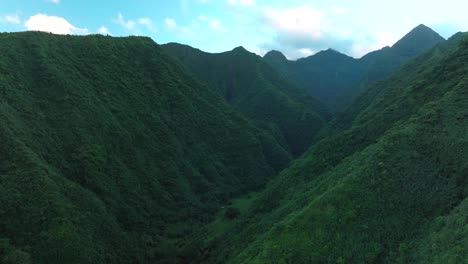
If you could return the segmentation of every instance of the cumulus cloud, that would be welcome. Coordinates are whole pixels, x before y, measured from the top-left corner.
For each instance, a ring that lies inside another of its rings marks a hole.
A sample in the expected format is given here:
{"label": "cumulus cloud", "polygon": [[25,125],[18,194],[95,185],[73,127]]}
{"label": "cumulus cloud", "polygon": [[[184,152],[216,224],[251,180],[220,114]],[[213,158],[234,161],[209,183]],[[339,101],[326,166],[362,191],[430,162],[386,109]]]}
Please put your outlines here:
{"label": "cumulus cloud", "polygon": [[153,22],[150,18],[146,17],[143,17],[135,19],[125,19],[125,17],[119,12],[117,16],[117,19],[114,20],[114,22],[122,27],[127,31],[133,32],[137,32],[143,27],[150,31],[154,33],[156,32],[156,27],[155,27]]}
{"label": "cumulus cloud", "polygon": [[387,32],[372,32],[362,36],[358,37],[350,47],[349,52],[353,57],[359,58],[363,56],[372,51],[380,49],[386,46],[390,46],[396,43],[397,39],[391,34]]}
{"label": "cumulus cloud", "polygon": [[136,24],[137,23],[133,20],[125,20],[124,16],[119,12],[116,20],[115,21],[116,23],[120,25],[127,30],[133,30],[135,28]]}
{"label": "cumulus cloud", "polygon": [[84,28],[79,28],[75,26],[70,23],[65,19],[61,17],[53,16],[49,16],[45,14],[37,14],[32,16],[25,22],[25,26],[27,30],[34,31],[41,31],[48,32],[56,34],[76,34],[80,35],[85,34],[89,34],[88,29]]}
{"label": "cumulus cloud", "polygon": [[164,18],[164,23],[166,30],[180,37],[186,38],[190,38],[192,39],[201,37],[197,34],[196,29],[200,26],[196,24],[196,20],[195,19],[193,20],[191,25],[187,26],[180,26],[175,19],[171,18],[166,18],[165,20]]}
{"label": "cumulus cloud", "polygon": [[302,6],[302,7],[282,9],[276,9],[268,7],[263,8],[261,15],[264,23],[275,31],[280,36],[285,35],[289,38],[294,38],[306,40],[318,40],[324,37],[323,27],[324,29],[323,22],[325,17],[324,13],[309,6]]}
{"label": "cumulus cloud", "polygon": [[166,18],[164,21],[167,29],[170,29],[168,30],[173,31],[177,29],[177,24],[175,20],[171,18]]}
{"label": "cumulus cloud", "polygon": [[215,31],[217,31],[221,29],[221,21],[218,19],[214,19],[212,20],[211,20],[210,24],[210,28]]}
{"label": "cumulus cloud", "polygon": [[104,35],[111,35],[111,34],[108,28],[104,26],[102,26],[98,29],[98,33]]}
{"label": "cumulus cloud", "polygon": [[15,15],[5,15],[3,18],[4,21],[11,24],[20,24],[21,22],[21,21],[18,14],[13,14]]}
{"label": "cumulus cloud", "polygon": [[[343,25],[346,21],[348,13],[345,9],[339,7],[335,7],[323,10],[315,8],[309,4],[286,8],[273,7],[266,5],[261,6],[254,3],[249,8],[248,16],[244,15],[242,19],[251,19],[250,24],[255,26],[266,41],[257,45],[257,50],[261,52],[271,50],[280,50],[290,59],[296,59],[312,55],[319,51],[331,48],[343,53],[356,57],[360,57],[369,52],[383,47],[395,43],[395,39],[390,34],[383,32],[365,32],[345,31]],[[240,5],[243,0],[227,0],[232,5]],[[232,9],[238,11],[238,15],[245,12],[238,9]]]}
{"label": "cumulus cloud", "polygon": [[143,18],[139,18],[136,23],[142,26],[146,27],[146,29],[152,32],[156,32],[156,29],[154,25],[152,20],[150,18],[144,17]]}
{"label": "cumulus cloud", "polygon": [[198,21],[192,21],[192,25],[193,27],[198,29],[200,28],[200,24],[197,22],[199,22],[203,25],[207,25],[212,31],[224,31],[224,26],[223,28],[221,20],[217,18],[213,18],[202,15],[201,15],[197,17],[197,19]]}
{"label": "cumulus cloud", "polygon": [[301,57],[305,57],[313,55],[315,52],[316,54],[316,52],[308,48],[300,48],[302,49],[298,49],[299,54],[300,52]]}

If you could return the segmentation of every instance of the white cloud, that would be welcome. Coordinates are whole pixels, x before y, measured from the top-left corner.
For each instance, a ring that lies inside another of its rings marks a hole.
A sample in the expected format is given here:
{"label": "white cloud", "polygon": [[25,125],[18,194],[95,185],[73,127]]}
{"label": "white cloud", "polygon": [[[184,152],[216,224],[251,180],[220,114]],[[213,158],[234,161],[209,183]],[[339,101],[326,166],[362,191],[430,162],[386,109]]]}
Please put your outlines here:
{"label": "white cloud", "polygon": [[49,2],[51,2],[55,4],[59,4],[61,0],[49,0]]}
{"label": "white cloud", "polygon": [[[202,15],[201,15],[197,17],[198,21],[199,21],[203,24],[208,26],[212,31],[224,31],[224,28],[220,19],[216,18],[212,18]],[[192,24],[194,24],[192,26],[198,29],[199,29],[200,25],[196,20],[193,20]]]}
{"label": "white cloud", "polygon": [[140,26],[144,27],[148,30],[154,33],[156,32],[156,27],[155,27],[153,22],[150,18],[146,17],[143,17],[135,19],[128,19],[127,21],[120,11],[117,16],[117,20],[116,18],[113,22],[123,27],[125,30],[130,31],[134,33],[140,31],[138,30],[142,28]]}
{"label": "white cloud", "polygon": [[138,20],[138,24],[140,24],[146,26],[151,26],[152,24],[152,20],[149,18],[139,18]]}
{"label": "white cloud", "polygon": [[154,25],[153,21],[150,18],[144,17],[142,18],[137,19],[137,24],[138,24],[147,28],[147,30],[148,30],[154,33],[157,31],[155,26]]}
{"label": "white cloud", "polygon": [[125,20],[124,16],[119,12],[117,17],[117,21],[116,19],[115,22],[123,27],[127,30],[133,30],[136,24],[136,22],[132,20]]}
{"label": "white cloud", "polygon": [[341,24],[337,24],[333,21],[346,21],[344,18],[349,14],[346,9],[338,7],[333,7],[329,9],[315,9],[311,4],[287,8],[281,8],[266,6],[259,6],[255,8],[256,22],[261,24],[266,30],[267,40],[263,43],[259,44],[259,48],[265,50],[269,50],[273,49],[282,50],[288,59],[296,59],[310,56],[321,50],[325,50],[331,48],[354,57],[361,57],[371,51],[376,50],[388,45],[395,43],[395,39],[391,34],[384,32],[359,32],[347,30]]}
{"label": "white cloud", "polygon": [[221,25],[221,21],[218,19],[214,19],[212,20],[211,20],[210,24],[210,28],[215,31],[217,31],[221,29],[222,28]]}
{"label": "white cloud", "polygon": [[27,30],[34,31],[43,31],[52,33],[57,34],[89,34],[88,29],[84,28],[79,28],[75,26],[70,23],[65,19],[61,17],[53,16],[49,16],[45,14],[37,14],[32,16],[25,22],[25,26]]}
{"label": "white cloud", "polygon": [[317,40],[323,38],[324,34],[323,30],[324,26],[324,20],[325,16],[324,12],[315,9],[309,6],[302,6],[302,7],[282,9],[276,9],[269,7],[264,7],[262,16],[266,25],[272,29],[279,35],[285,35],[296,38],[310,40]]}
{"label": "white cloud", "polygon": [[165,22],[166,27],[170,30],[173,31],[177,28],[177,24],[175,20],[170,18],[166,18],[164,22]]}
{"label": "white cloud", "polygon": [[198,20],[192,20],[192,24],[189,26],[179,26],[174,18],[167,18],[165,19],[164,20],[165,28],[170,32],[180,37],[194,39],[199,38],[199,35],[196,33],[196,29],[200,26],[197,21]]}
{"label": "white cloud", "polygon": [[308,48],[302,48],[297,51],[301,54],[301,57],[307,57],[312,55],[316,53],[315,52]]}
{"label": "white cloud", "polygon": [[350,49],[350,55],[354,57],[359,58],[363,56],[372,51],[380,49],[386,46],[392,46],[397,40],[393,35],[387,32],[375,32],[363,37],[359,35],[353,44]]}
{"label": "white cloud", "polygon": [[206,18],[208,17],[202,15],[198,16],[198,19],[201,21],[205,21],[208,19]]}
{"label": "white cloud", "polygon": [[14,14],[16,15],[5,15],[3,19],[6,22],[12,24],[20,24],[21,22],[21,21],[18,14]]}
{"label": "white cloud", "polygon": [[112,33],[110,33],[108,28],[104,26],[102,26],[98,29],[98,33],[104,35],[109,35]]}

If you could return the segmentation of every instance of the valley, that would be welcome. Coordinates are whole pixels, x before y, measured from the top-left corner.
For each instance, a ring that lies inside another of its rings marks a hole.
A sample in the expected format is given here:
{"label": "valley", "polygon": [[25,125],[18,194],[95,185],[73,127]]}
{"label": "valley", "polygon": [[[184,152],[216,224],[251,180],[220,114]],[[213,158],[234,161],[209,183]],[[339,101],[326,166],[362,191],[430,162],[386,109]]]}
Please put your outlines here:
{"label": "valley", "polygon": [[468,263],[468,36],[461,32],[446,40],[430,28],[420,24],[395,44],[356,59],[330,49],[292,62],[277,50],[260,56],[241,47],[221,53],[210,53],[179,43],[158,44],[148,37],[116,37],[100,35],[74,36],[35,32],[0,33],[0,263],[7,263],[291,263]]}

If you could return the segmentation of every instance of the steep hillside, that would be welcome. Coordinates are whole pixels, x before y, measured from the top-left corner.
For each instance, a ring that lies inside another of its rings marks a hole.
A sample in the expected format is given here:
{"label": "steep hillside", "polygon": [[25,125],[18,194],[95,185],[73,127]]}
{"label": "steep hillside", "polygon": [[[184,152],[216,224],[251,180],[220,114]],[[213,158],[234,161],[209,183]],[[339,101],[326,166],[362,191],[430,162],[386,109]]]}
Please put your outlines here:
{"label": "steep hillside", "polygon": [[373,52],[359,59],[354,59],[338,52],[331,50],[323,51],[309,57],[295,61],[281,60],[278,55],[272,55],[279,52],[268,53],[264,56],[264,60],[284,75],[291,79],[300,87],[308,91],[311,95],[320,100],[335,111],[344,111],[362,92],[366,91],[369,85],[383,79],[388,76],[409,60],[424,53],[437,44],[444,41],[442,37],[429,28],[423,25],[419,25],[405,36],[392,47],[387,47],[381,50]]}
{"label": "steep hillside", "polygon": [[183,238],[196,226],[209,220],[225,201],[246,192],[258,189],[289,162],[289,154],[270,136],[258,130],[225,103],[223,99],[185,72],[177,63],[149,38],[117,38],[98,36],[59,36],[43,33],[30,32],[26,33],[0,34],[0,263],[147,263],[162,262],[173,263]]}
{"label": "steep hillside", "polygon": [[[447,40],[438,44],[431,50],[409,62],[398,70],[384,82],[378,82],[372,85],[355,100],[345,112],[338,115],[317,135],[318,138],[325,137],[338,133],[350,128],[355,120],[356,119],[360,119],[360,114],[365,115],[365,110],[373,103],[377,108],[380,101],[375,99],[382,95],[395,90],[392,88],[399,86],[411,86],[415,76],[420,76],[433,68],[433,65],[440,63],[450,52],[457,47],[460,43],[468,34],[459,32]],[[395,119],[401,118],[400,116],[396,116]],[[406,113],[404,112],[396,112],[399,113]]]}
{"label": "steep hillside", "polygon": [[219,93],[236,109],[265,130],[270,132],[280,142],[285,142],[295,157],[302,154],[310,145],[312,139],[330,118],[328,111],[323,105],[316,100],[311,98],[307,93],[291,84],[288,80],[284,79],[258,56],[247,51],[242,46],[229,52],[214,54],[206,53],[188,46],[173,43],[162,46],[199,78],[209,84],[211,88]]}
{"label": "steep hillside", "polygon": [[468,194],[468,121],[468,68],[466,62],[468,58],[468,38],[457,46],[445,51],[445,55],[421,65],[415,63],[411,72],[401,70],[385,82],[387,86],[359,116],[350,129],[317,143],[300,159],[274,179],[250,204],[249,208],[222,234],[212,238],[212,243],[205,243],[204,262],[249,263],[466,263],[468,256],[466,210],[466,201]]}

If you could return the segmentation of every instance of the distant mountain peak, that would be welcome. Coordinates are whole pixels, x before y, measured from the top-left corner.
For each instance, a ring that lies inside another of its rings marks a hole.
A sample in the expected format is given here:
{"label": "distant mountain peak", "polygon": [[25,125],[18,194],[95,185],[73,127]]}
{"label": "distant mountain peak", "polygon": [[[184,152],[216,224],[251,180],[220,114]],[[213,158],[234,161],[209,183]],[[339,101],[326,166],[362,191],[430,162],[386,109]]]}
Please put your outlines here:
{"label": "distant mountain peak", "polygon": [[331,48],[328,48],[328,49],[321,51],[318,53],[327,54],[343,54]]}
{"label": "distant mountain peak", "polygon": [[325,57],[338,58],[351,58],[347,55],[342,53],[331,48],[328,48],[308,57],[309,58],[314,58],[312,57],[319,58]]}
{"label": "distant mountain peak", "polygon": [[264,55],[264,59],[271,60],[283,61],[287,61],[288,60],[285,55],[281,52],[276,50],[272,50],[270,51]]}
{"label": "distant mountain peak", "polygon": [[429,30],[433,31],[431,28],[423,24],[421,24],[419,25],[412,30]]}
{"label": "distant mountain peak", "polygon": [[436,32],[422,23],[413,29],[400,40],[392,47],[396,51],[401,55],[408,56],[414,56],[423,52],[431,48],[440,42],[444,41],[446,40]]}
{"label": "distant mountain peak", "polygon": [[243,46],[239,46],[235,48],[231,51],[236,52],[248,52]]}

